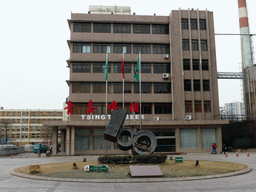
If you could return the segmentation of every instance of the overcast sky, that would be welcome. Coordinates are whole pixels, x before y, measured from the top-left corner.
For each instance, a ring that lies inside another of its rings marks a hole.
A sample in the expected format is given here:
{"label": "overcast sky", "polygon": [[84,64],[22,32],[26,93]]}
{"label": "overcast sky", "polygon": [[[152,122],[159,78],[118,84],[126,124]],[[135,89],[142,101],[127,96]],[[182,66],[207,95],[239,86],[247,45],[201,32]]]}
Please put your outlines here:
{"label": "overcast sky", "polygon": [[[155,1],[134,0],[124,1],[110,0],[106,1],[100,0],[89,1],[85,0],[46,0],[42,1],[34,0],[17,0],[7,1],[0,1],[1,12],[0,10],[1,23],[0,38],[1,36],[0,53],[1,57],[0,82],[0,107],[7,109],[62,109],[64,100],[68,95],[68,87],[65,81],[69,79],[69,69],[66,62],[69,58],[69,50],[67,42],[70,37],[70,31],[66,20],[71,18],[71,11],[74,13],[88,13],[89,5],[130,6],[132,13],[134,12],[138,15],[157,15],[168,16],[172,10],[192,8],[202,10],[206,9],[214,12],[215,33],[223,33],[240,34],[239,26],[238,5],[237,0],[161,0]],[[218,72],[237,72],[241,71],[241,61],[240,40],[240,36],[220,36],[216,36],[217,68]],[[241,91],[240,80],[218,80],[220,107],[229,102],[241,101]],[[256,34],[256,14],[255,10],[256,4],[256,0],[247,0],[250,30],[252,34]]]}

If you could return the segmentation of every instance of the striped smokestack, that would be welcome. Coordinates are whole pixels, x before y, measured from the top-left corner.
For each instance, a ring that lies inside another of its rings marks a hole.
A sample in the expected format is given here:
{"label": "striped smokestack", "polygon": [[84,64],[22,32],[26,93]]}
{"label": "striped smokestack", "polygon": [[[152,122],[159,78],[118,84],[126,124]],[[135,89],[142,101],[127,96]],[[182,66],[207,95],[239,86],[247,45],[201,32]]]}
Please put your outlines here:
{"label": "striped smokestack", "polygon": [[248,71],[253,64],[252,60],[251,47],[250,35],[249,28],[247,10],[246,4],[246,0],[238,0],[239,15],[240,31],[241,49],[242,63],[243,83],[243,91],[244,99],[245,113],[247,119],[251,117],[252,109],[251,103],[250,90],[250,83]]}
{"label": "striped smokestack", "polygon": [[238,0],[239,16],[240,30],[241,38],[241,42],[242,60],[243,68],[251,67],[252,65],[251,46],[250,40],[250,36],[248,20],[247,9],[246,4],[246,0]]}

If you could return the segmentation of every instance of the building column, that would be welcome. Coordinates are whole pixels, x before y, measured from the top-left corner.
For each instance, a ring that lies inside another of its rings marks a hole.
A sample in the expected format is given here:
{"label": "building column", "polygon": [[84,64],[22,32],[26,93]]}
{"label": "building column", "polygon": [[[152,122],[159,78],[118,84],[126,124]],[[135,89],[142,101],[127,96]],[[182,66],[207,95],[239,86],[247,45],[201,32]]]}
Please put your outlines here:
{"label": "building column", "polygon": [[70,128],[68,125],[66,128],[66,155],[70,155]]}
{"label": "building column", "polygon": [[218,127],[217,130],[217,152],[221,152],[222,150],[222,131],[221,127]]}
{"label": "building column", "polygon": [[74,156],[75,152],[75,126],[72,126],[71,129],[71,136],[70,151],[70,155]]}
{"label": "building column", "polygon": [[61,152],[65,152],[65,147],[66,149],[65,145],[65,142],[66,130],[62,129],[61,132]]}
{"label": "building column", "polygon": [[52,130],[52,154],[55,155],[57,154],[57,150],[58,140],[58,127],[54,126]]}
{"label": "building column", "polygon": [[175,131],[175,138],[176,152],[179,152],[180,150],[180,139],[179,128],[176,128]]}
{"label": "building column", "polygon": [[197,127],[197,150],[200,151],[201,151],[201,128],[199,127]]}

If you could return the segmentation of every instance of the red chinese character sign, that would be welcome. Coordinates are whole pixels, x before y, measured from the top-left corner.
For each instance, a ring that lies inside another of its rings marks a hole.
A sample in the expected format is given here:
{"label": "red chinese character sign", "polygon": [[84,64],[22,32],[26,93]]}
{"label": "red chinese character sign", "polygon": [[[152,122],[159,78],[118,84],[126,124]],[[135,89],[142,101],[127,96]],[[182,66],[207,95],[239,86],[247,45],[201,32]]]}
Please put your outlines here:
{"label": "red chinese character sign", "polygon": [[139,103],[130,103],[130,111],[133,112],[139,112]]}
{"label": "red chinese character sign", "polygon": [[113,109],[114,111],[117,107],[118,110],[120,108],[116,106],[117,104],[113,99],[113,102],[107,106],[109,110]]}
{"label": "red chinese character sign", "polygon": [[98,108],[93,107],[93,103],[91,99],[88,104],[88,108],[89,108],[87,111],[87,113],[94,113],[94,110],[97,110]]}
{"label": "red chinese character sign", "polygon": [[73,113],[72,108],[76,106],[71,104],[73,103],[70,101],[68,101],[68,107],[67,107],[63,109],[67,109],[67,114],[70,115],[68,114],[72,115]]}

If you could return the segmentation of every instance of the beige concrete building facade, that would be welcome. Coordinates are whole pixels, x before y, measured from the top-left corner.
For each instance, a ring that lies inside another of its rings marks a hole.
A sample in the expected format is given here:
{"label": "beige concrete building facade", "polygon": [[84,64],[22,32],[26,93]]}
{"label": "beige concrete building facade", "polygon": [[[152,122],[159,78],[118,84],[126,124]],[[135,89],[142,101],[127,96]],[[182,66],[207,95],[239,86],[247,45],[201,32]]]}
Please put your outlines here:
{"label": "beige concrete building facade", "polygon": [[[70,78],[67,82],[69,89],[69,99],[73,105],[73,114],[68,122],[46,122],[45,125],[53,127],[53,142],[57,140],[57,131],[61,129],[61,145],[61,149],[68,155],[91,154],[124,154],[114,144],[104,140],[104,131],[106,127],[105,113],[106,109],[106,84],[104,74],[104,68],[106,61],[106,51],[108,55],[108,89],[107,100],[110,105],[114,100],[121,109],[123,105],[121,63],[124,50],[124,69],[125,73],[124,86],[125,107],[128,111],[124,126],[131,127],[136,130],[140,129],[140,114],[130,112],[130,103],[139,103],[139,84],[134,77],[134,72],[139,55],[141,52],[142,112],[142,128],[153,132],[157,138],[156,152],[211,152],[212,143],[217,143],[219,152],[222,146],[221,131],[221,125],[229,122],[219,119],[219,108],[214,30],[213,13],[209,11],[189,10],[172,10],[169,16],[124,15],[112,14],[85,14],[71,13],[71,18],[68,22],[71,33],[68,43],[70,50],[70,57],[67,62],[70,69]],[[93,100],[93,107],[99,108],[93,113],[87,114],[89,100]],[[108,110],[108,122],[112,111]],[[57,153],[55,144],[52,152]]]}

